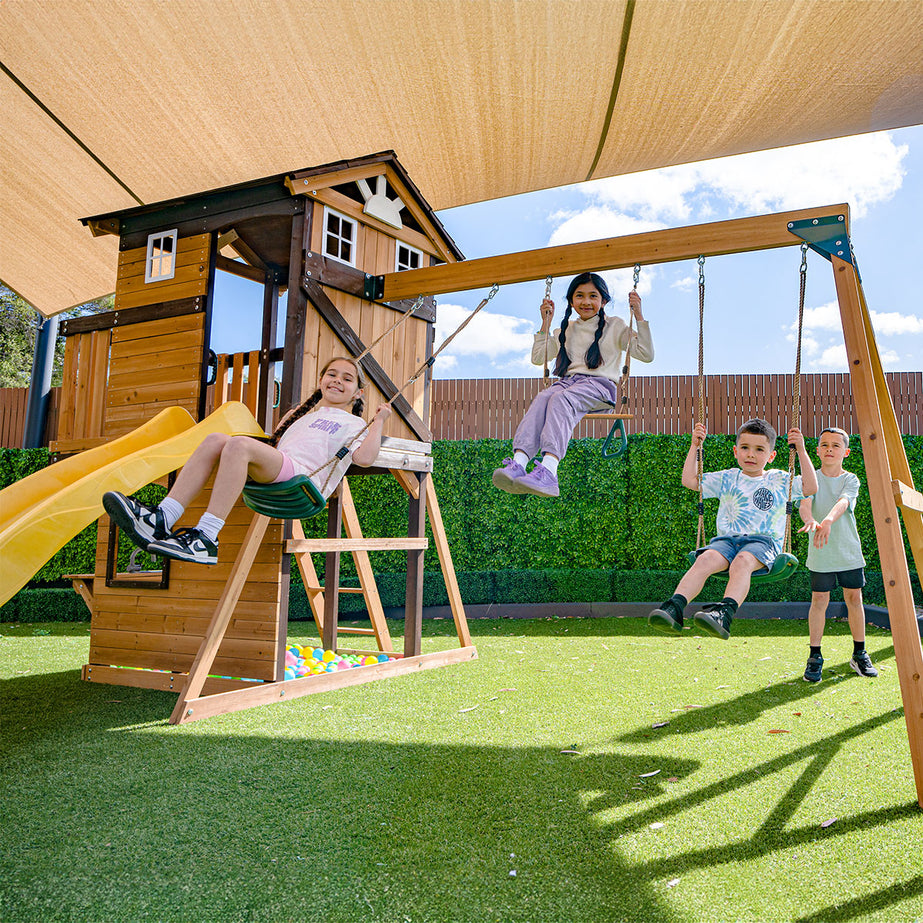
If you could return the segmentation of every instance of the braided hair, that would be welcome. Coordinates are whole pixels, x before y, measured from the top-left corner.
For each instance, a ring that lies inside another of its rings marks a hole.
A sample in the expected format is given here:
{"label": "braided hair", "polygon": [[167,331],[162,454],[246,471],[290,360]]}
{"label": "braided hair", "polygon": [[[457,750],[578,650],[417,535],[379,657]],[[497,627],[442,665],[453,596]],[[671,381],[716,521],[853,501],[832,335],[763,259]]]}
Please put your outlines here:
{"label": "braided hair", "polygon": [[600,342],[606,322],[604,307],[611,299],[607,285],[600,275],[590,272],[585,272],[576,276],[569,285],[566,294],[567,305],[559,333],[559,349],[554,370],[555,377],[562,377],[566,375],[571,363],[566,347],[566,332],[572,312],[572,299],[575,291],[582,285],[592,284],[600,294],[602,303],[598,316],[597,328],[594,339],[586,354],[586,364],[588,368],[597,369],[602,361]]}
{"label": "braided hair", "polygon": [[[282,436],[290,426],[313,409],[322,398],[322,391],[318,387],[291,415],[276,427],[269,440],[269,445],[276,447]],[[332,364],[337,361],[344,361],[350,363],[356,370],[357,380],[359,389],[363,391],[366,386],[366,378],[362,365],[352,358],[340,356],[335,356],[326,363],[321,370],[319,378],[322,378]],[[364,409],[364,401],[361,396],[357,396],[352,405],[351,411],[353,415],[362,416]]]}

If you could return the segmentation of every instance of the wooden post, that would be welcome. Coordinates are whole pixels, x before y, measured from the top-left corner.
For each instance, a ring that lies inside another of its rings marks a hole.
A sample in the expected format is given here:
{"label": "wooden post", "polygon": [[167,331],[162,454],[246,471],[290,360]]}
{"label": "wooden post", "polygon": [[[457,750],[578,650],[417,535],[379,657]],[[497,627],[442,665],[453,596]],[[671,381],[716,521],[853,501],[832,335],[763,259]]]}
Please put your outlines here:
{"label": "wooden post", "polygon": [[[326,551],[325,559],[324,609],[322,644],[325,650],[337,650],[337,627],[339,595],[340,550]],[[327,538],[340,539],[342,524],[342,505],[339,486],[328,499],[328,515]]]}
{"label": "wooden post", "polygon": [[886,598],[907,728],[918,802],[923,808],[923,652],[917,627],[912,590],[899,519],[892,489],[891,465],[874,369],[881,364],[854,267],[833,255],[831,259],[841,315],[870,498],[879,550]]}
{"label": "wooden post", "polygon": [[255,514],[242,543],[241,547],[207,630],[190,670],[185,684],[170,719],[170,724],[179,724],[189,716],[191,702],[199,697],[246,581],[270,521],[268,517]]}
{"label": "wooden post", "polygon": [[[422,642],[422,613],[424,566],[424,550],[410,549],[407,553],[407,572],[405,606],[404,645],[404,657],[418,656],[421,652]],[[408,538],[421,538],[425,535],[426,497],[424,489],[424,480],[429,476],[424,472],[417,472],[416,476],[420,488],[416,497],[408,495]]]}

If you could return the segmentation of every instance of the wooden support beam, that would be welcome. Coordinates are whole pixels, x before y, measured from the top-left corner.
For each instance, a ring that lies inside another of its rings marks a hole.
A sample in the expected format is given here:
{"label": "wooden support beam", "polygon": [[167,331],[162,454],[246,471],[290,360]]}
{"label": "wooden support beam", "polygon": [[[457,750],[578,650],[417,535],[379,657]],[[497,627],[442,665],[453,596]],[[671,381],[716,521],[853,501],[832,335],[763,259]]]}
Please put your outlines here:
{"label": "wooden support beam", "polygon": [[270,521],[268,517],[255,514],[244,538],[228,579],[217,605],[206,633],[191,667],[185,684],[170,719],[171,724],[181,724],[189,715],[191,701],[198,698],[200,694],[230,621]]}
{"label": "wooden support beam", "polygon": [[439,560],[460,645],[466,647],[472,644],[463,603],[439,505],[432,477],[427,477],[425,486],[426,508],[436,549]]}
{"label": "wooden support beam", "polygon": [[395,550],[411,550],[418,551],[425,550],[428,546],[428,539],[424,536],[409,538],[374,538],[366,537],[354,539],[348,538],[329,538],[293,539],[287,542],[285,548],[287,552],[299,554],[305,552],[340,552]]}
{"label": "wooden support beam", "polygon": [[386,274],[383,278],[382,301],[421,295],[436,295],[487,287],[494,284],[510,284],[544,278],[570,275],[590,269],[599,271],[697,258],[797,245],[802,241],[787,230],[788,222],[843,214],[848,234],[849,205],[842,204],[643,233],[614,238],[539,249]]}
{"label": "wooden support beam", "polygon": [[[404,656],[409,657],[420,655],[422,646],[422,612],[424,569],[424,546],[416,549],[408,549],[404,625]],[[408,501],[408,542],[416,539],[428,543],[425,537],[426,493],[421,488],[417,497],[409,496]],[[424,472],[415,474],[421,487],[432,477]]]}
{"label": "wooden support beam", "polygon": [[[867,310],[854,267],[834,255],[831,259],[842,322],[869,491],[903,704],[918,802],[923,808],[923,657],[902,533],[892,488],[892,464],[899,459],[893,440],[896,424],[892,403],[882,401],[876,383],[880,359]],[[912,545],[915,536],[908,532]]]}
{"label": "wooden support beam", "polygon": [[918,512],[923,512],[923,494],[896,479],[892,481],[892,487],[897,503],[903,510],[908,511],[912,510]]}
{"label": "wooden support beam", "polygon": [[341,541],[342,519],[341,487],[338,487],[328,499],[328,515],[327,536],[329,540],[325,549],[324,609],[322,645],[325,650],[336,650],[337,644],[338,611],[339,603],[340,549],[332,544]]}
{"label": "wooden support beam", "polygon": [[473,647],[465,647],[410,657],[404,657],[383,663],[278,682],[260,684],[252,688],[245,688],[201,697],[192,702],[188,714],[184,714],[182,723],[199,720],[256,706],[294,699],[308,695],[362,684],[390,677],[477,659],[477,650]]}
{"label": "wooden support beam", "polygon": [[[353,558],[361,586],[358,590],[363,594],[372,627],[370,630],[360,629],[341,629],[341,632],[357,634],[370,634],[374,635],[380,651],[393,652],[393,646],[370,559],[366,549],[352,551]],[[363,535],[348,481],[345,477],[341,485],[341,494],[343,506],[343,525],[348,539],[366,540]]]}
{"label": "wooden support beam", "polygon": [[265,270],[252,266],[227,257],[219,253],[216,258],[216,265],[218,270],[243,278],[260,283],[264,282],[265,274]]}

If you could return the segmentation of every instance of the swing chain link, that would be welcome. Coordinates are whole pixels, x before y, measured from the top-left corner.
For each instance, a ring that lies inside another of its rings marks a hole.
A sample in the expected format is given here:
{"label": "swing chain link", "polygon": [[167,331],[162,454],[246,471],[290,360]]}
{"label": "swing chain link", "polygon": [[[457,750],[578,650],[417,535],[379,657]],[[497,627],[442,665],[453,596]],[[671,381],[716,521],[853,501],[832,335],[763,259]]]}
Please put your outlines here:
{"label": "swing chain link", "polygon": [[640,279],[640,272],[641,268],[640,264],[636,263],[633,269],[633,290],[637,291],[638,286]]}

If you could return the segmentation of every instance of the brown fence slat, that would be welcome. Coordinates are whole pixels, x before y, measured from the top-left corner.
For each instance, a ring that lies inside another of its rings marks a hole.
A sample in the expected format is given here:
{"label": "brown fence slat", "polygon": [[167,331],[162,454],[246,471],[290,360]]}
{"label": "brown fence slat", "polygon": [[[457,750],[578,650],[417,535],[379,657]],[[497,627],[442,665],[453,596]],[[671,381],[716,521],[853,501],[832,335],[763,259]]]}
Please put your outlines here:
{"label": "brown fence slat", "polygon": [[[547,383],[541,378],[511,379],[457,379],[433,381],[431,408],[433,437],[438,440],[480,439],[485,438],[511,439],[528,406]],[[710,433],[732,433],[746,419],[761,415],[783,432],[790,422],[794,383],[792,374],[769,375],[710,375],[705,377],[707,425]],[[687,434],[695,421],[698,383],[696,375],[682,376],[633,376],[628,385],[628,411],[634,415],[628,430],[633,433]],[[801,375],[801,428],[807,436],[816,436],[824,426],[839,425],[853,434],[857,427],[848,373]],[[923,435],[923,372],[885,373],[899,427],[903,434]],[[252,353],[219,357],[218,377],[209,406],[255,393],[253,385],[243,390],[244,366],[246,360],[252,381],[259,381]],[[22,444],[28,388],[0,388],[0,447],[18,448]],[[53,390],[46,439],[63,438],[56,421],[61,417],[61,427],[73,425],[74,397],[57,388]],[[581,422],[576,435],[602,438],[608,431],[607,421]],[[228,384],[228,369],[233,369],[233,380]]]}

